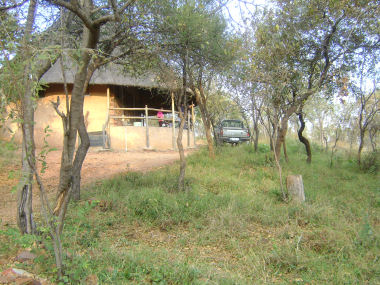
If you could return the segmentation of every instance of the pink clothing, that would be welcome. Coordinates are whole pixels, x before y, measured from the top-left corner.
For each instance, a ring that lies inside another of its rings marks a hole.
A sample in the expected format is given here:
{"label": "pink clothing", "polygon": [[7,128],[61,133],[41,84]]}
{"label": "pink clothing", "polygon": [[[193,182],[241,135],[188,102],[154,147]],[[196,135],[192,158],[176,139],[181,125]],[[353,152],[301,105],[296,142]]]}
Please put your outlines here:
{"label": "pink clothing", "polygon": [[164,115],[162,111],[159,111],[157,114],[157,118],[159,119],[158,122],[160,127],[162,127],[164,123],[164,121],[162,120],[164,117]]}

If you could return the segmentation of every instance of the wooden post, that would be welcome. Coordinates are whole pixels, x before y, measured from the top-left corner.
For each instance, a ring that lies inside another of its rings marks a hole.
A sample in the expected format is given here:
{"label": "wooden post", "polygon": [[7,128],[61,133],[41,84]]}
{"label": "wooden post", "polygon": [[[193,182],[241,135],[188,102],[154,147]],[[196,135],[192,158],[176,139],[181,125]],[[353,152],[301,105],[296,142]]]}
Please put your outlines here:
{"label": "wooden post", "polygon": [[194,104],[191,105],[192,119],[192,123],[193,139],[193,144],[195,148],[196,145],[195,130],[195,119]]}
{"label": "wooden post", "polygon": [[109,115],[110,107],[110,90],[108,86],[107,91],[107,115]]}
{"label": "wooden post", "polygon": [[145,105],[145,113],[146,129],[146,148],[148,149],[150,148],[149,135],[149,130],[148,115],[148,107],[149,106]]}
{"label": "wooden post", "polygon": [[188,109],[187,114],[187,145],[189,149],[190,146],[190,112]]}
{"label": "wooden post", "polygon": [[289,175],[286,179],[287,188],[289,197],[290,199],[300,203],[305,201],[304,187],[302,179],[302,175]]}
{"label": "wooden post", "polygon": [[171,95],[172,107],[172,142],[173,150],[176,150],[175,135],[175,109],[174,98],[174,94],[172,91]]}
{"label": "wooden post", "polygon": [[107,129],[106,135],[108,136],[109,142],[109,147],[111,147],[111,142],[110,125],[110,89],[111,88],[107,87],[107,122],[106,131]]}
{"label": "wooden post", "polygon": [[128,151],[127,142],[127,126],[124,126],[125,130],[125,151],[127,152]]}

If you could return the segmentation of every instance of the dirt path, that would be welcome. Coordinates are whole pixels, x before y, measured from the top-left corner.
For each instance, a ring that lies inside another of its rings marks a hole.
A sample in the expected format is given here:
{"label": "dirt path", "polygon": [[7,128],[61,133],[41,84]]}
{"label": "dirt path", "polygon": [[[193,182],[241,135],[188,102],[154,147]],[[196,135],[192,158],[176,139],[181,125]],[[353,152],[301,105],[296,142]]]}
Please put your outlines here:
{"label": "dirt path", "polygon": [[[104,151],[91,148],[87,155],[82,170],[82,185],[97,181],[103,179],[109,178],[120,173],[131,171],[140,171],[144,172],[153,169],[158,168],[171,163],[179,159],[178,152],[174,151],[124,152]],[[16,193],[11,191],[12,187],[17,185],[17,175],[12,175],[13,171],[19,170],[20,164],[6,167],[0,171],[0,227],[6,224],[12,225],[16,225],[16,213],[17,197]],[[59,180],[59,169],[60,165],[61,151],[51,151],[46,160],[48,168],[42,177],[48,191],[53,195]],[[39,198],[37,189],[35,187],[33,198],[33,208],[38,207],[39,203]],[[188,150],[186,153],[187,155],[195,150]],[[19,157],[19,154],[15,154]]]}

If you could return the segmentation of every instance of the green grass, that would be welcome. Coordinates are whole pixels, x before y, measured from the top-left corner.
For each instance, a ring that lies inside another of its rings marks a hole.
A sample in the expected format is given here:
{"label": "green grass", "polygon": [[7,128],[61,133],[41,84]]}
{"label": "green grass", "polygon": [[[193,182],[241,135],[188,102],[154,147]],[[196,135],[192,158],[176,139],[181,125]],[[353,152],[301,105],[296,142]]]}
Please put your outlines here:
{"label": "green grass", "polygon": [[[284,175],[302,174],[307,202],[302,205],[282,202],[277,172],[270,157],[269,147],[261,145],[257,154],[251,146],[225,147],[217,149],[217,159],[210,160],[205,149],[187,158],[188,165],[186,177],[187,192],[176,193],[178,164],[148,173],[129,173],[110,180],[101,181],[82,190],[82,201],[70,206],[64,233],[64,247],[67,252],[67,283],[78,284],[95,275],[100,284],[256,284],[264,283],[293,284],[375,284],[379,282],[379,230],[380,214],[379,176],[372,173],[368,174],[358,170],[357,165],[338,152],[331,169],[329,156],[322,152],[314,151],[312,164],[307,166],[303,148],[297,143],[289,143],[288,149],[290,160],[288,164],[282,163]],[[51,249],[48,244],[46,249],[34,249],[40,253],[39,261],[27,269],[52,278],[54,261]],[[0,238],[8,245],[0,246],[0,254],[27,243],[9,229],[0,233]]]}

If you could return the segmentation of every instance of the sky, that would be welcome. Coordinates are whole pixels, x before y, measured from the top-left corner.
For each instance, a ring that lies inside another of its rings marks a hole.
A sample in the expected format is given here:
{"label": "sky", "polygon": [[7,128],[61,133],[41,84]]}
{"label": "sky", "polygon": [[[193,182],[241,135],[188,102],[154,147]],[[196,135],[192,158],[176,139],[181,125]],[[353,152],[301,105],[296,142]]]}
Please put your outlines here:
{"label": "sky", "polygon": [[244,20],[250,17],[253,12],[257,9],[263,8],[268,6],[270,1],[260,0],[230,0],[227,4],[224,10],[224,14],[227,19],[229,19],[229,24],[232,29],[244,29]]}

